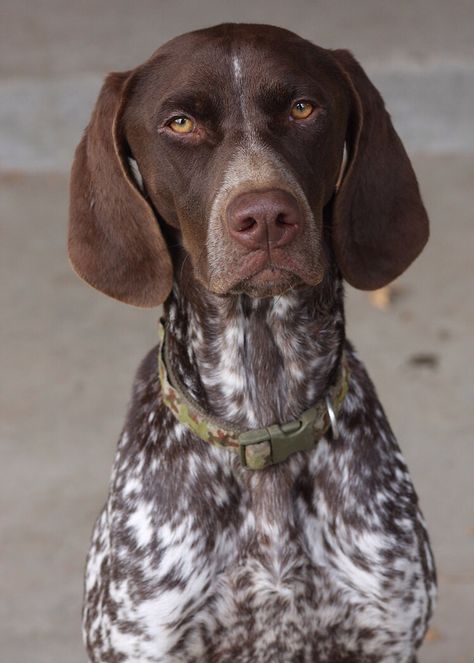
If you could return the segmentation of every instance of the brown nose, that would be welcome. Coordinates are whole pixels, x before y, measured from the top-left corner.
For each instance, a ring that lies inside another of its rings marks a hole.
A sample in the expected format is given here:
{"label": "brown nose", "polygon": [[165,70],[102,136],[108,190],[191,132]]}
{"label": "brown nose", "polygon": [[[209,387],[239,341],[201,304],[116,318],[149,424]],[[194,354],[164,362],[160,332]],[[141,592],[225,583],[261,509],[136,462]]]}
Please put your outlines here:
{"label": "brown nose", "polygon": [[296,201],[292,195],[282,190],[275,189],[262,192],[248,192],[240,194],[231,201],[227,208],[227,221],[230,235],[243,246],[250,249],[281,247],[291,242],[299,232],[302,224],[298,206]]}

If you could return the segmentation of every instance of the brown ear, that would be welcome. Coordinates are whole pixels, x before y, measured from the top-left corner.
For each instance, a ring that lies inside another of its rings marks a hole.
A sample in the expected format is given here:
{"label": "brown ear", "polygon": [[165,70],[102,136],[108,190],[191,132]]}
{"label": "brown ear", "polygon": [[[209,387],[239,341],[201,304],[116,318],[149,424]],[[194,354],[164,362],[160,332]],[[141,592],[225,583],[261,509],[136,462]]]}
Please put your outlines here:
{"label": "brown ear", "polygon": [[103,85],[90,122],[76,151],[71,173],[70,192],[69,256],[74,269],[86,282],[110,296],[135,306],[156,306],[164,301],[172,288],[172,266],[170,257],[156,218],[150,206],[138,189],[132,178],[127,161],[127,146],[123,135],[121,119],[128,94],[128,85],[133,75],[126,72],[110,74]]}
{"label": "brown ear", "polygon": [[348,51],[338,50],[332,52],[348,81],[352,103],[347,138],[348,162],[344,179],[334,201],[333,234],[334,248],[338,264],[345,279],[354,287],[366,290],[374,289],[384,286],[404,271],[423,249],[429,235],[428,220],[413,169],[403,146],[393,127],[382,98],[361,67]]}

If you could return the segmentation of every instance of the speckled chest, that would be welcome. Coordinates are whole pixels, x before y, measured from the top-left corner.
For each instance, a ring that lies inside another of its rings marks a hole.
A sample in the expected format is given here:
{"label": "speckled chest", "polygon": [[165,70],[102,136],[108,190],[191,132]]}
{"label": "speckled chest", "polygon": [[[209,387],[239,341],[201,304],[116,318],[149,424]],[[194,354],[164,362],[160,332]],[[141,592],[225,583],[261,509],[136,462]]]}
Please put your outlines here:
{"label": "speckled chest", "polygon": [[[96,526],[88,563],[84,617],[85,636],[91,661],[388,661],[412,661],[425,630],[434,593],[434,572],[426,534],[409,477],[380,407],[368,423],[359,414],[368,395],[354,370],[351,389],[341,419],[341,441],[321,440],[314,452],[295,455],[286,464],[255,474],[239,468],[238,460],[227,451],[210,448],[196,440],[161,407],[156,383],[137,384],[130,420],[119,445],[109,501]],[[377,445],[366,439],[378,435]]]}

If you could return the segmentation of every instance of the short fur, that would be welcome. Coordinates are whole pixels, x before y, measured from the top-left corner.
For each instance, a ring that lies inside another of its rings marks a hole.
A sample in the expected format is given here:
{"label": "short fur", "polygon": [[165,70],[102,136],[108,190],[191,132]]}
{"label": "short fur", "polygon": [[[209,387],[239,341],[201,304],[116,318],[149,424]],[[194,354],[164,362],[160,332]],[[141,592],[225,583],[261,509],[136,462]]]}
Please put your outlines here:
{"label": "short fur", "polygon": [[[174,38],[136,70],[108,76],[75,158],[71,177],[70,258],[78,274],[93,286],[118,299],[141,307],[164,303],[172,368],[201,406],[224,423],[244,430],[292,420],[321,398],[334,381],[344,352],[350,368],[349,390],[338,418],[339,439],[327,434],[311,452],[295,453],[285,462],[259,472],[244,470],[231,452],[208,446],[177,421],[161,400],[155,347],[139,369],[128,416],[118,447],[107,504],[97,522],[87,564],[83,634],[91,662],[294,662],[331,663],[414,662],[431,616],[435,593],[435,571],[426,531],[409,474],[370,379],[345,336],[342,277],[359,289],[380,288],[405,270],[422,249],[428,237],[428,222],[412,167],[376,89],[350,53],[319,48],[285,30],[263,25],[223,25]],[[303,121],[292,119],[289,108],[299,99],[311,102],[314,111]],[[177,116],[191,117],[194,129],[187,135],[174,134],[169,123]],[[243,194],[251,194],[253,215],[241,225]]]}

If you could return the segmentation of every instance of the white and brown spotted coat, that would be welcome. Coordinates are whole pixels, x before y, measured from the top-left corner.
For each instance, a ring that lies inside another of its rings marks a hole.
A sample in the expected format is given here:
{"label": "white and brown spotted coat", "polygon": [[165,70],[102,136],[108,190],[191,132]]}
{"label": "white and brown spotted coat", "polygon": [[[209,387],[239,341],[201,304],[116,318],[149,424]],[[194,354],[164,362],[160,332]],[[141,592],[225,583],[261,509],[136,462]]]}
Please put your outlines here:
{"label": "white and brown spotted coat", "polygon": [[340,439],[322,438],[313,452],[295,454],[287,462],[257,473],[243,469],[233,453],[208,446],[177,421],[161,402],[155,348],[146,358],[138,372],[127,422],[119,443],[107,505],[97,522],[87,568],[84,626],[90,661],[98,662],[296,662],[327,663],[412,662],[425,632],[434,597],[434,567],[424,524],[408,471],[370,380],[351,346],[344,340],[342,288],[328,289],[323,285],[315,290],[254,302],[244,295],[229,303],[206,297],[205,318],[175,291],[167,311],[173,358],[185,352],[190,365],[174,364],[190,390],[212,413],[249,428],[296,416],[322,393],[344,346],[349,357],[350,387],[339,418]]}

